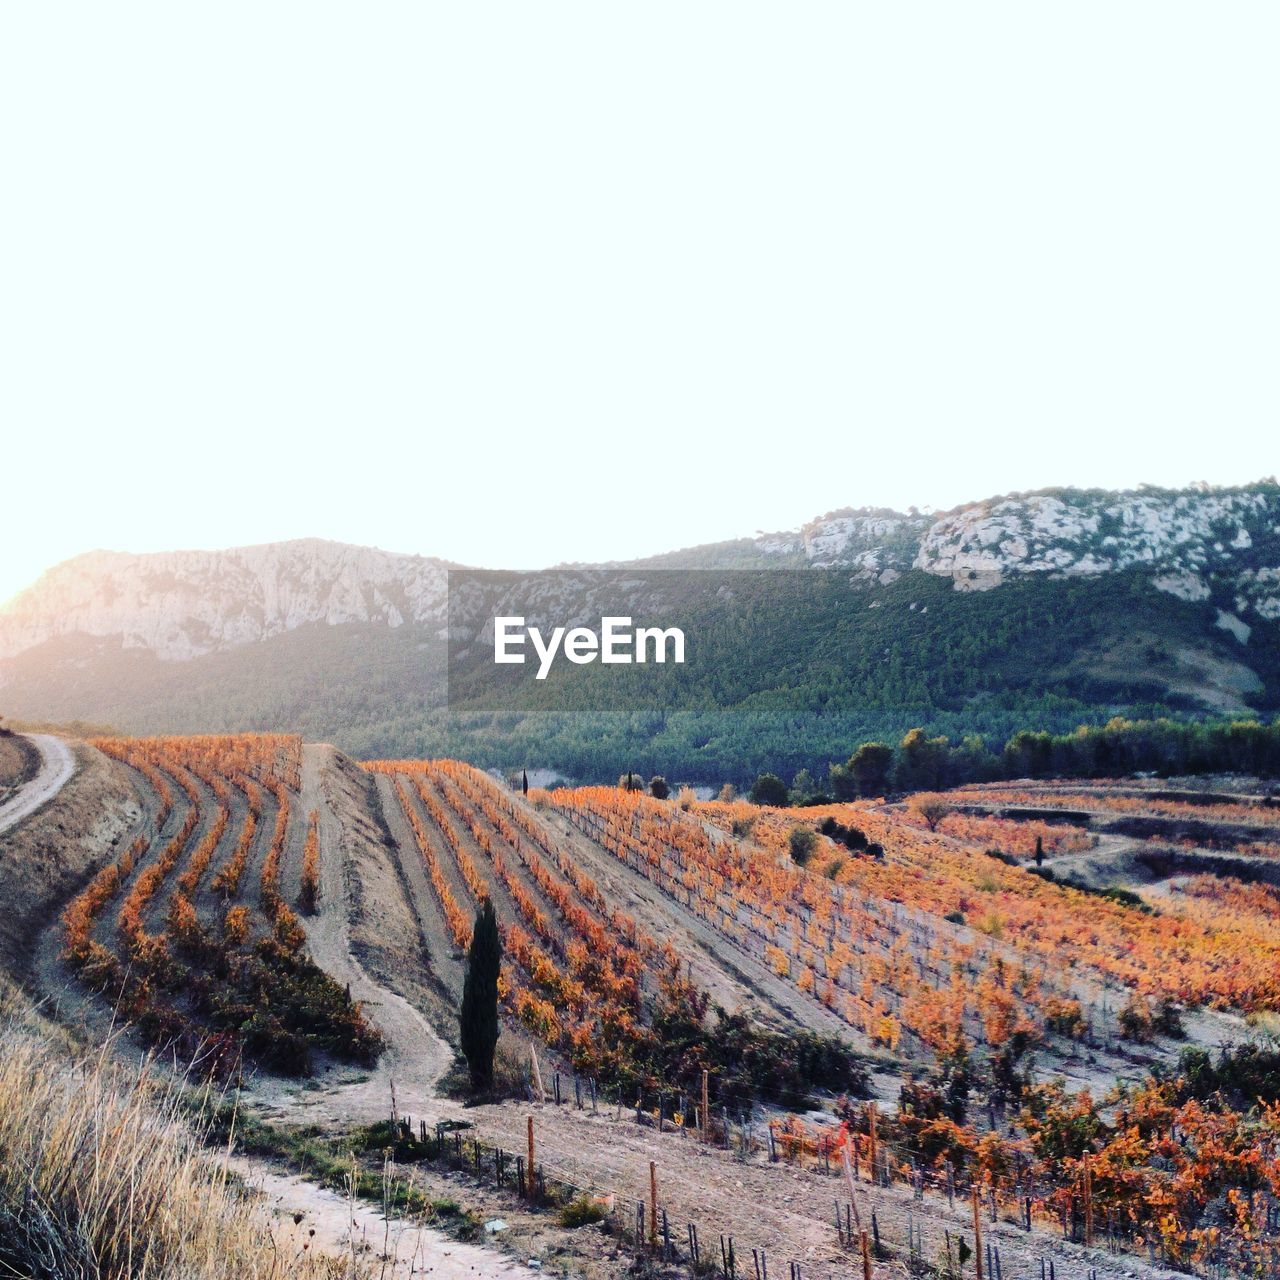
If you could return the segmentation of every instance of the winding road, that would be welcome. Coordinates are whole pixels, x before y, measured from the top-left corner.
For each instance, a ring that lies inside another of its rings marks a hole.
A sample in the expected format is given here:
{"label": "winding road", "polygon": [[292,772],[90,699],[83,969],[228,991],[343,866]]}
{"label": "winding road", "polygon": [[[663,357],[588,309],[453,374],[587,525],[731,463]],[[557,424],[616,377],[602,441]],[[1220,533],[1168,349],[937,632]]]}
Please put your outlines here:
{"label": "winding road", "polygon": [[46,734],[25,735],[40,752],[41,764],[36,776],[0,807],[0,835],[30,815],[55,796],[74,774],[76,767],[74,755],[65,740]]}

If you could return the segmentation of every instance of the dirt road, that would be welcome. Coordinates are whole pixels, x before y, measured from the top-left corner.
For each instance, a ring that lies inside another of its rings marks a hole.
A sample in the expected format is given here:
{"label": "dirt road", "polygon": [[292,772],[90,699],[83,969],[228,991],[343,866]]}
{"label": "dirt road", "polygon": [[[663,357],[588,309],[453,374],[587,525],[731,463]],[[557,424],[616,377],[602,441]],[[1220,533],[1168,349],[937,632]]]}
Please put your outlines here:
{"label": "dirt road", "polygon": [[352,855],[361,838],[352,821],[360,800],[335,768],[333,747],[309,744],[304,748],[300,814],[316,813],[322,854],[319,914],[307,920],[308,947],[313,959],[336,981],[348,986],[353,997],[361,1001],[389,1045],[375,1068],[363,1069],[334,1064],[315,1079],[303,1082],[262,1074],[249,1092],[268,1118],[322,1124],[370,1123],[390,1114],[393,1088],[401,1111],[424,1115],[426,1101],[435,1097],[437,1080],[453,1061],[453,1051],[441,1040],[422,1013],[399,993],[376,982],[351,951],[349,920],[353,895],[360,891]]}
{"label": "dirt road", "polygon": [[74,774],[76,767],[74,755],[66,742],[54,736],[45,734],[33,734],[26,736],[41,754],[41,764],[36,776],[0,807],[0,833],[5,832],[30,815],[55,796]]}
{"label": "dirt road", "polygon": [[430,1274],[437,1280],[536,1280],[538,1272],[488,1248],[455,1240],[436,1228],[382,1215],[376,1207],[315,1185],[299,1177],[276,1173],[251,1160],[231,1159],[230,1166],[257,1192],[276,1219],[275,1244],[284,1258],[298,1261],[311,1246],[336,1257],[346,1256],[366,1265],[378,1264],[381,1280],[393,1280]]}

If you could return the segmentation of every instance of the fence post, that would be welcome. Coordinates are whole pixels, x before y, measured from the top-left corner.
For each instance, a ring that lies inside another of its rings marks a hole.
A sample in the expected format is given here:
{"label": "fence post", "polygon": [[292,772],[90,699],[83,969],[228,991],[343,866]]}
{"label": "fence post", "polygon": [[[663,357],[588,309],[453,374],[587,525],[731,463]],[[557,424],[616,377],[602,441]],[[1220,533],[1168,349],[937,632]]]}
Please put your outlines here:
{"label": "fence post", "polygon": [[981,1227],[981,1218],[977,1184],[975,1180],[971,1186],[972,1219],[975,1239],[974,1254],[977,1280],[984,1280],[984,1273],[982,1252],[983,1246]]}
{"label": "fence post", "polygon": [[534,1190],[533,1177],[536,1166],[535,1159],[534,1117],[531,1113],[527,1118],[527,1143],[528,1199],[536,1199]]}
{"label": "fence post", "polygon": [[864,1280],[871,1280],[872,1274],[869,1240],[867,1230],[861,1230],[860,1236],[863,1276]]}
{"label": "fence post", "polygon": [[1084,1225],[1085,1245],[1089,1247],[1092,1243],[1093,1230],[1092,1175],[1090,1157],[1086,1154],[1083,1159],[1084,1165]]}
{"label": "fence post", "polygon": [[650,1160],[650,1243],[656,1246],[657,1236],[657,1192],[656,1161]]}

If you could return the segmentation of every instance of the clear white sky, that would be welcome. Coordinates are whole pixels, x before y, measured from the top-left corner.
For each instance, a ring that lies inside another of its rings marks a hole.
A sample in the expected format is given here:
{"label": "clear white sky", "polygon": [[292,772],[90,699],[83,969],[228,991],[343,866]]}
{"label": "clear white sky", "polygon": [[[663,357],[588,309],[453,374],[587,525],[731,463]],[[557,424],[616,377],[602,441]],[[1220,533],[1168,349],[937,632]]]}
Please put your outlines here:
{"label": "clear white sky", "polygon": [[497,566],[628,556],[781,527],[847,504],[945,506],[1017,487],[1242,481],[1280,470],[1280,190],[1276,160],[1280,10],[1272,3],[753,3],[69,4],[48,0],[0,8],[0,600],[60,559],[86,549],[232,545],[312,534]]}

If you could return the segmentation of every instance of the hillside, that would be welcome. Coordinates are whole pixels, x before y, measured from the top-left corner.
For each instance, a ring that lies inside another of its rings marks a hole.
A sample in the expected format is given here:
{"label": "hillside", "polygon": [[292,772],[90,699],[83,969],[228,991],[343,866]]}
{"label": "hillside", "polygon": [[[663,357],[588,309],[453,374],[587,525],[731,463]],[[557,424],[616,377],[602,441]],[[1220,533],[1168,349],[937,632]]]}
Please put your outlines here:
{"label": "hillside", "polygon": [[98,551],[60,565],[0,610],[0,703],[14,716],[91,720],[134,732],[296,728],[363,756],[452,753],[500,766],[537,762],[582,777],[604,777],[624,755],[638,768],[709,779],[823,766],[863,737],[897,735],[916,724],[957,737],[976,732],[998,742],[1028,724],[1057,731],[1117,714],[1272,713],[1280,704],[1280,488],[1271,482],[1231,489],[1045,492],[996,498],[936,515],[863,510],[829,513],[798,530],[671,553],[611,569],[825,570],[801,587],[779,578],[753,604],[702,603],[696,621],[716,679],[694,673],[673,710],[650,698],[655,714],[601,719],[591,702],[563,704],[567,716],[528,718],[529,707],[470,705],[462,718],[443,715],[448,567],[444,561],[310,540],[228,551],[128,555]]}
{"label": "hillside", "polygon": [[[262,1158],[393,1207],[383,1249],[403,1260],[420,1247],[399,1223],[445,1202],[464,1225],[503,1219],[494,1243],[559,1274],[614,1280],[659,1251],[674,1274],[739,1274],[716,1243],[825,1276],[889,1275],[965,1276],[963,1238],[993,1249],[991,1274],[1133,1276],[1275,1274],[1275,1137],[1280,1061],[1269,1033],[1280,1001],[1280,810],[1267,797],[1224,781],[1005,784],[794,811],[594,787],[524,794],[457,760],[355,762],[292,736],[241,736],[102,740],[76,747],[84,772],[110,785],[62,798],[18,834],[36,840],[68,821],[71,844],[100,829],[94,855],[36,893],[35,859],[4,859],[0,880],[32,905],[25,981],[87,1046],[114,1033],[122,1061],[144,1044],[241,1086],[235,1130],[213,1139],[240,1167]],[[494,904],[503,952],[497,1080],[477,1092],[455,1060],[466,954],[482,903]],[[560,1208],[588,1196],[609,1232],[577,1230]],[[521,1168],[533,1132],[537,1183]]]}

